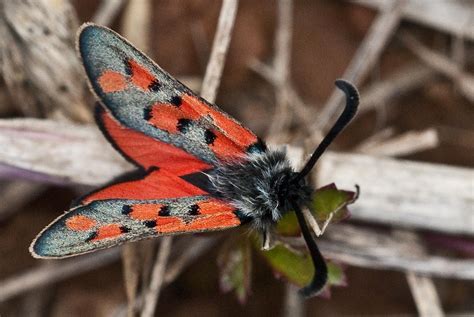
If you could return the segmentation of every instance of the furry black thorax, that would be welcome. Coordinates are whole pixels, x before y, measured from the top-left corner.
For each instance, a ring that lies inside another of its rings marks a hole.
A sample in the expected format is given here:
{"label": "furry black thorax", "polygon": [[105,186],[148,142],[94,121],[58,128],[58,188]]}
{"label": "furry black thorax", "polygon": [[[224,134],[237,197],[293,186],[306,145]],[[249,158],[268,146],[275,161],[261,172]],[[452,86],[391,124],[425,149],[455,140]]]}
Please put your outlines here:
{"label": "furry black thorax", "polygon": [[238,210],[239,217],[244,221],[251,221],[255,228],[263,231],[267,230],[280,219],[284,214],[292,209],[290,201],[304,206],[309,202],[312,189],[304,180],[294,181],[296,173],[291,166],[285,152],[268,150],[258,154],[249,154],[245,160],[221,164],[208,174],[215,194],[231,202]]}

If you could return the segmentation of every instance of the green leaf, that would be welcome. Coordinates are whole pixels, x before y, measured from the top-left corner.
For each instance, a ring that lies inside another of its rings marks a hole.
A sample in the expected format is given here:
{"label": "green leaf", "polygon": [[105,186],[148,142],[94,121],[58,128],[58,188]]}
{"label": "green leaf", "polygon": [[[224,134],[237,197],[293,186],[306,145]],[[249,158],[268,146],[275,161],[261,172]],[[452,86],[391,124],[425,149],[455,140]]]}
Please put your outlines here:
{"label": "green leaf", "polygon": [[[308,285],[311,281],[313,276],[314,268],[312,261],[309,254],[292,250],[281,244],[277,244],[274,248],[268,251],[261,251],[262,254],[272,268],[276,275],[282,277],[289,282],[301,287]],[[342,266],[337,263],[327,260],[328,274],[328,281],[322,293],[322,296],[330,296],[330,286],[346,286],[346,277]]]}
{"label": "green leaf", "polygon": [[330,216],[333,213],[332,221],[339,221],[348,217],[349,213],[347,206],[355,201],[358,195],[356,192],[340,190],[333,184],[331,184],[314,191],[311,209],[317,220],[322,221],[326,221]]}
{"label": "green leaf", "polygon": [[264,257],[278,276],[281,276],[290,282],[298,286],[303,287],[311,281],[313,275],[314,269],[310,256],[307,254],[302,252],[300,253],[289,249],[283,245],[278,244],[268,251],[261,251]]}
{"label": "green leaf", "polygon": [[235,291],[238,299],[241,303],[245,303],[246,300],[250,291],[251,265],[251,251],[249,239],[242,239],[238,240],[228,240],[228,243],[224,244],[218,259],[218,262],[220,270],[220,287],[225,292]]}

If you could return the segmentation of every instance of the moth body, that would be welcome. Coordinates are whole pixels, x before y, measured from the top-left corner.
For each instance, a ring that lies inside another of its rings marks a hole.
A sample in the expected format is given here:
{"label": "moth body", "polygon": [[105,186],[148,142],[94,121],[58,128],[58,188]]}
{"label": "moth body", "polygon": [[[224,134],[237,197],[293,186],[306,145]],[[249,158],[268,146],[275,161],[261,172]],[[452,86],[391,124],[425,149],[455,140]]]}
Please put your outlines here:
{"label": "moth body", "polygon": [[242,160],[220,164],[208,175],[214,191],[237,208],[237,215],[244,221],[250,221],[257,230],[264,232],[281,219],[284,214],[292,209],[289,201],[295,201],[302,205],[308,203],[312,189],[304,180],[293,182],[297,173],[293,170],[285,152],[280,150],[267,150],[261,153],[250,153]]}

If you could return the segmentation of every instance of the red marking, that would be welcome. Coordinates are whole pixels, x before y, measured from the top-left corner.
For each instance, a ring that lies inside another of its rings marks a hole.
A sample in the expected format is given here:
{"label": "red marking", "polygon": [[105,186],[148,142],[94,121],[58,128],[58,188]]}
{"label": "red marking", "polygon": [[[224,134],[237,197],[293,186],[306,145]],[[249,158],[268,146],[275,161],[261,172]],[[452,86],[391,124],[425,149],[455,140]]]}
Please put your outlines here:
{"label": "red marking", "polygon": [[132,218],[136,220],[155,220],[158,215],[160,208],[164,205],[158,204],[139,204],[131,206],[132,210],[132,212],[128,215]]}
{"label": "red marking", "polygon": [[102,124],[109,135],[124,154],[132,159],[140,165],[147,169],[152,166],[157,166],[168,171],[173,174],[179,176],[211,168],[211,166],[201,161],[194,156],[181,149],[174,146],[147,136],[142,133],[136,131],[122,126],[107,112],[104,110],[100,117]]}
{"label": "red marking", "polygon": [[210,146],[211,150],[216,154],[216,156],[222,160],[236,159],[242,156],[244,150],[231,140],[218,131],[212,131],[216,136],[214,141]]}
{"label": "red marking", "polygon": [[210,215],[199,217],[186,226],[186,231],[202,231],[209,230],[207,231],[214,230],[220,228],[224,228],[237,226],[241,224],[240,220],[238,218],[235,214],[231,213],[220,213],[218,214]]}
{"label": "red marking", "polygon": [[227,212],[231,212],[235,210],[235,208],[231,205],[221,200],[215,199],[211,199],[211,200],[200,202],[198,204],[199,208],[199,212],[202,214],[213,214]]}
{"label": "red marking", "polygon": [[159,169],[161,170],[154,170],[144,177],[143,179],[115,184],[91,194],[83,199],[82,203],[87,204],[96,200],[119,199],[131,199],[144,200],[157,199],[174,198],[187,197],[208,194],[196,186],[195,186],[185,181],[179,177],[169,172]]}
{"label": "red marking", "polygon": [[180,232],[186,231],[186,225],[184,221],[180,218],[178,217],[172,217],[169,216],[165,217],[158,217],[156,221],[156,228],[157,232],[161,233],[165,233]]}
{"label": "red marking", "polygon": [[245,148],[254,143],[257,142],[257,137],[249,130],[245,128],[239,124],[234,120],[228,117],[222,112],[211,107],[201,101],[197,98],[189,95],[182,95],[183,104],[184,104],[191,108],[202,116],[209,115],[213,120],[216,126],[220,128],[228,138],[234,142],[241,147]]}
{"label": "red marking", "polygon": [[98,83],[104,93],[108,93],[120,91],[124,90],[127,86],[127,82],[125,77],[121,74],[117,72],[109,70],[107,70],[102,73],[98,79]]}
{"label": "red marking", "polygon": [[120,225],[116,224],[108,224],[110,225],[105,225],[99,228],[97,232],[97,234],[92,241],[102,240],[103,239],[114,238],[121,235],[122,233]]}
{"label": "red marking", "polygon": [[131,79],[134,84],[140,88],[144,90],[148,90],[148,88],[152,82],[156,80],[156,78],[147,70],[142,66],[132,59],[131,60],[130,58],[129,63],[131,69],[132,75]]}
{"label": "red marking", "polygon": [[85,216],[81,215],[76,215],[71,217],[66,220],[66,225],[70,230],[79,231],[86,231],[94,227],[97,223],[95,220]]}
{"label": "red marking", "polygon": [[193,114],[186,114],[179,108],[175,106],[167,105],[158,103],[152,106],[151,118],[149,121],[152,125],[162,130],[166,131],[170,133],[177,133],[179,132],[177,128],[178,120],[184,118],[193,120],[199,118],[199,115]]}

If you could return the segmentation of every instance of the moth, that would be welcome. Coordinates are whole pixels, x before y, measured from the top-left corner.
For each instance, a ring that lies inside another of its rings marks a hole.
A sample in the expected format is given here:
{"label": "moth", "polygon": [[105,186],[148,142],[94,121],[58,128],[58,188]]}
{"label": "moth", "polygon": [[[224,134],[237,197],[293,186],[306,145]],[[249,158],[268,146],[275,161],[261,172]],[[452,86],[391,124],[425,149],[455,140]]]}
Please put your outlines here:
{"label": "moth", "polygon": [[125,242],[166,235],[213,231],[226,229],[249,223],[256,230],[261,233],[265,244],[272,229],[285,213],[295,211],[315,267],[315,273],[311,283],[302,290],[303,295],[312,296],[319,292],[327,281],[327,267],[301,210],[309,201],[313,190],[306,177],[324,151],[355,115],[359,99],[357,89],[342,79],[335,83],[346,95],[346,108],[300,172],[293,169],[284,151],[269,149],[261,139],[217,107],[198,96],[166,72],[121,36],[108,28],[92,24],[84,24],[78,34],[78,48],[90,86],[99,101],[95,114],[96,121],[104,135],[116,150],[137,167],[135,171],[127,174],[77,200],[71,209],[56,219],[39,234],[30,246],[31,254],[37,258],[64,258],[118,245]]}

